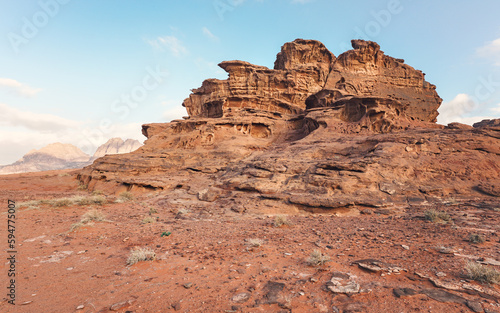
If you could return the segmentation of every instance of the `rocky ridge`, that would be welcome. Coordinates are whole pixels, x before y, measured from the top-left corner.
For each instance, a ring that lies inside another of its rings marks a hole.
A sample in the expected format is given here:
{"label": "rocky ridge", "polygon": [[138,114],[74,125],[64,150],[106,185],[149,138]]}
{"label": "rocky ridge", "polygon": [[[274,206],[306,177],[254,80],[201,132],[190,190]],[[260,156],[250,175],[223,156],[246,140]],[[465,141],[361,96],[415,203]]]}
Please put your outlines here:
{"label": "rocky ridge", "polygon": [[298,39],[283,46],[272,69],[240,61],[221,62],[220,66],[230,74],[227,80],[208,79],[183,102],[190,116],[184,120],[143,125],[143,133],[148,139],[143,147],[130,154],[100,158],[79,173],[79,179],[91,189],[131,190],[138,192],[157,190],[204,194],[199,199],[204,199],[208,192],[215,205],[232,205],[237,197],[249,198],[247,209],[258,208],[263,198],[279,207],[317,212],[345,209],[361,212],[366,208],[390,208],[394,210],[411,205],[427,205],[464,199],[496,197],[499,191],[500,157],[499,129],[496,121],[484,122],[472,127],[456,123],[445,126],[435,124],[440,99],[433,85],[425,81],[423,73],[405,64],[403,60],[386,56],[375,42],[352,40],[353,49],[336,57],[319,41]]}

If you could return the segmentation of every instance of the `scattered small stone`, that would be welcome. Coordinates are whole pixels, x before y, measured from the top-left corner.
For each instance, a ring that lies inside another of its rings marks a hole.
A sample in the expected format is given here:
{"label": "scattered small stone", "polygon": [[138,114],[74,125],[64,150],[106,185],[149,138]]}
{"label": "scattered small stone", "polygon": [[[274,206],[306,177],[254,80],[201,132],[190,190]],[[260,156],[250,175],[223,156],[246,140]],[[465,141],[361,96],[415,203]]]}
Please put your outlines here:
{"label": "scattered small stone", "polygon": [[81,310],[86,306],[82,305],[80,305],[76,307],[76,310]]}
{"label": "scattered small stone", "polygon": [[476,301],[467,301],[466,303],[467,307],[468,307],[474,312],[484,312],[482,306],[480,302]]}
{"label": "scattered small stone", "polygon": [[359,293],[360,289],[360,286],[355,280],[357,277],[349,273],[345,273],[335,272],[331,280],[327,282],[327,288],[334,293],[352,294]]}
{"label": "scattered small stone", "polygon": [[171,307],[176,311],[180,311],[181,309],[181,304],[182,303],[178,302],[171,305]]}
{"label": "scattered small stone", "polygon": [[129,300],[121,302],[116,303],[111,306],[110,309],[112,311],[118,311],[130,305],[134,302],[135,302],[135,298],[134,300]]}
{"label": "scattered small stone", "polygon": [[285,284],[276,282],[268,281],[265,287],[264,288],[265,293],[264,297],[265,299],[265,303],[270,304],[275,304],[279,302],[280,294],[283,290],[285,288]]}
{"label": "scattered small stone", "polygon": [[182,286],[187,289],[188,289],[192,287],[193,285],[193,283],[191,282],[187,282],[189,283],[186,283]]}
{"label": "scattered small stone", "polygon": [[446,291],[438,289],[424,289],[426,290],[422,290],[422,293],[433,299],[437,301],[444,302],[451,302],[455,303],[466,304],[466,299],[464,299],[464,298]]}
{"label": "scattered small stone", "polygon": [[233,296],[232,299],[233,302],[242,303],[246,302],[251,296],[251,294],[246,292],[242,292],[244,293],[239,293]]}
{"label": "scattered small stone", "polygon": [[403,249],[408,250],[410,249],[409,246],[405,245],[401,245]]}
{"label": "scattered small stone", "polygon": [[410,288],[395,288],[393,291],[394,295],[398,298],[406,296],[412,296],[417,294],[419,293],[415,290]]}
{"label": "scattered small stone", "polygon": [[27,305],[33,302],[34,301],[26,301],[22,303],[20,304],[22,305]]}
{"label": "scattered small stone", "polygon": [[291,256],[294,254],[290,253],[284,253],[285,256]]}
{"label": "scattered small stone", "polygon": [[356,303],[351,303],[346,306],[343,311],[343,313],[349,313],[366,312],[366,311],[367,306],[363,303],[358,302]]}
{"label": "scattered small stone", "polygon": [[442,272],[438,272],[437,271],[436,276],[441,277],[445,277],[448,276],[444,273]]}
{"label": "scattered small stone", "polygon": [[219,197],[222,193],[221,189],[211,187],[207,189],[205,189],[203,190],[198,193],[198,198],[200,201],[213,202]]}

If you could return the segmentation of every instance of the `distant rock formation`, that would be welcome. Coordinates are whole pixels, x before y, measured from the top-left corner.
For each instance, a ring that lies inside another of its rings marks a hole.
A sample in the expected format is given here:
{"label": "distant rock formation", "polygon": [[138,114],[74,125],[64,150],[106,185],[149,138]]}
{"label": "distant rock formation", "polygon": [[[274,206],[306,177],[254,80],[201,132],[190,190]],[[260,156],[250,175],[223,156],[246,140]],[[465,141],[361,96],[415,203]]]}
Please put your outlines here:
{"label": "distant rock formation", "polygon": [[30,172],[35,172],[52,170],[71,169],[81,168],[90,164],[96,159],[105,155],[129,153],[136,150],[142,145],[139,141],[130,139],[124,141],[120,138],[113,138],[99,147],[92,157],[86,154],[74,145],[68,144],[56,143],[50,144],[38,150],[32,150],[25,155],[13,164],[7,165],[0,167],[0,174],[10,174]]}
{"label": "distant rock formation", "polygon": [[137,140],[128,139],[124,141],[123,139],[119,138],[111,138],[104,144],[99,147],[94,154],[91,159],[91,162],[98,158],[102,157],[106,155],[115,154],[122,154],[131,152],[136,150],[143,145]]}
{"label": "distant rock formation", "polygon": [[0,174],[8,174],[54,170],[64,169],[79,168],[89,164],[89,160],[90,156],[81,151],[81,150],[72,144],[52,143],[38,150],[32,150],[22,157],[21,159],[10,165],[3,166],[0,170]]}
{"label": "distant rock formation", "polygon": [[433,85],[425,81],[423,73],[405,64],[403,60],[386,56],[375,42],[352,40],[353,49],[335,57],[319,41],[298,39],[283,46],[272,69],[240,61],[223,62],[219,65],[230,74],[227,80],[208,79],[183,102],[189,114],[184,120],[143,125],[143,134],[148,138],[142,148],[135,152],[122,155],[111,155],[100,158],[80,172],[79,179],[91,189],[146,191],[163,190],[165,197],[189,197],[196,194],[203,200],[207,190],[218,196],[210,198],[221,207],[238,206],[238,200],[244,207],[275,206],[317,211],[341,208],[386,207],[399,208],[430,203],[443,203],[457,199],[490,199],[499,193],[500,159],[499,120],[487,121],[470,127],[454,124],[445,127],[434,123],[441,100]]}

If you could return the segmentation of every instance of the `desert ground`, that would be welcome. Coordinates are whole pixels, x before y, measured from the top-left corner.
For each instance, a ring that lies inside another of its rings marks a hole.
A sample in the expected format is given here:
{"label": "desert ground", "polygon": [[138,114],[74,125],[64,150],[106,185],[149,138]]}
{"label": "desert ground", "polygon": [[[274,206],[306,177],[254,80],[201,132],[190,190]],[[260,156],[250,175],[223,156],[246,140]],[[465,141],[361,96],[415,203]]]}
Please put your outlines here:
{"label": "desert ground", "polygon": [[[498,269],[500,265],[500,208],[497,201],[455,199],[443,204],[422,202],[395,209],[357,208],[312,213],[299,209],[281,209],[270,200],[260,199],[258,209],[245,205],[258,200],[247,195],[239,197],[237,192],[216,202],[202,202],[185,186],[167,193],[160,191],[138,194],[86,190],[76,179],[78,171],[65,170],[0,176],[0,196],[4,207],[1,214],[2,251],[7,251],[7,222],[8,200],[15,200],[16,288],[15,306],[8,303],[7,291],[9,263],[4,253],[0,268],[3,283],[0,312],[135,312],[472,312],[500,312],[500,287],[485,276],[473,278],[467,269],[472,264]],[[136,247],[152,249],[155,257],[134,264],[129,258]],[[102,221],[92,221],[89,216],[99,217]]]}

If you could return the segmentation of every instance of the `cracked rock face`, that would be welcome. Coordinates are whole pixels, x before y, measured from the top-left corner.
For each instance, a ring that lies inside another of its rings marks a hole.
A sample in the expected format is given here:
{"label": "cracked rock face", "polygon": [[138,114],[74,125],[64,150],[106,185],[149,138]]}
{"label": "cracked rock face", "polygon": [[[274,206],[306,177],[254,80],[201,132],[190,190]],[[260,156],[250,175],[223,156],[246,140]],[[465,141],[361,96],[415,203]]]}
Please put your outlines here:
{"label": "cracked rock face", "polygon": [[[353,40],[353,49],[335,57],[318,41],[300,39],[284,45],[272,69],[240,61],[221,62],[221,66],[230,74],[227,80],[208,79],[183,102],[190,116],[170,123],[143,124],[143,134],[148,138],[144,146],[129,154],[103,156],[81,171],[79,179],[91,189],[140,192],[159,190],[199,195],[199,201],[212,205],[233,206],[227,199],[235,196],[250,200],[244,209],[258,208],[263,200],[278,206],[313,212],[322,212],[340,209],[361,210],[365,207],[393,209],[456,198],[474,199],[483,198],[498,199],[500,167],[500,131],[498,120],[486,121],[469,128],[452,123],[447,127],[434,123],[441,100],[432,85],[426,82],[422,73],[405,64],[403,60],[386,56],[375,42]],[[208,191],[218,190],[210,197]]]}

